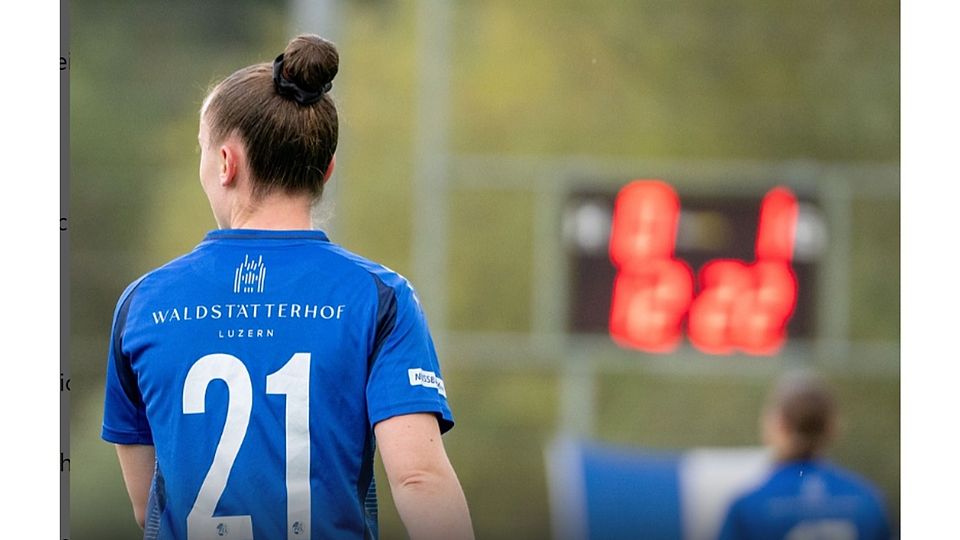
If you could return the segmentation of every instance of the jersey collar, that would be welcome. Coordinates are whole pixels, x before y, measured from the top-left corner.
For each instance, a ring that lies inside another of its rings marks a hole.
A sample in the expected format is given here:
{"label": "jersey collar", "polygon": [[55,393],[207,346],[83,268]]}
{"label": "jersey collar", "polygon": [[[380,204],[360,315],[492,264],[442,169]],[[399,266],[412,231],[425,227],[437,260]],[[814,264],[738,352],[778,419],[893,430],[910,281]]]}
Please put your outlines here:
{"label": "jersey collar", "polygon": [[275,230],[253,229],[219,229],[210,231],[206,235],[204,240],[233,239],[249,239],[264,240],[268,239],[287,240],[295,240],[299,239],[314,240],[329,242],[328,238],[324,231],[320,230]]}

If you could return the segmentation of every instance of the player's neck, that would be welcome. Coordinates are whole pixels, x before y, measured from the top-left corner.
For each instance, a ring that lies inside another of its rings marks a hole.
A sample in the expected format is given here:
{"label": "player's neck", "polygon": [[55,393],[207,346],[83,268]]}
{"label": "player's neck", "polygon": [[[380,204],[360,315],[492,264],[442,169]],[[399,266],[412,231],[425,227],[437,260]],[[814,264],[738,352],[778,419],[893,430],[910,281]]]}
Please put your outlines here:
{"label": "player's neck", "polygon": [[228,228],[235,229],[295,230],[305,230],[311,228],[311,202],[308,196],[291,196],[280,193],[275,193],[266,196],[256,202],[236,206],[230,216]]}

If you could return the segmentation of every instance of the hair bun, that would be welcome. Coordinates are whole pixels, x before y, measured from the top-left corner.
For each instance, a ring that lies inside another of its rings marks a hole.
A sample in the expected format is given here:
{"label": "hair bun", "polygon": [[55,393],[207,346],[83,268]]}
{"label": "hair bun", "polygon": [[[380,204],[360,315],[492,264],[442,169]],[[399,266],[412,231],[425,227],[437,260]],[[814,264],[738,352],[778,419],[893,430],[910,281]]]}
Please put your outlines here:
{"label": "hair bun", "polygon": [[325,92],[338,72],[339,56],[335,45],[319,36],[314,34],[301,34],[289,42],[283,53],[283,64],[282,73],[283,77],[303,89],[312,92]]}

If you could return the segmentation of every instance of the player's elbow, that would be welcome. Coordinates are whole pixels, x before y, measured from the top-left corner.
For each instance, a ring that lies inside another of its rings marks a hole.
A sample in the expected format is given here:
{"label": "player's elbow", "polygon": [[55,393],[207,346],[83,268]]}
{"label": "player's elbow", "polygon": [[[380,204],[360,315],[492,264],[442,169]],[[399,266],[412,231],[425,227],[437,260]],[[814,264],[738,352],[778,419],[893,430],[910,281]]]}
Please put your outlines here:
{"label": "player's elbow", "polygon": [[392,489],[407,492],[414,492],[435,491],[447,481],[447,473],[440,467],[426,467],[422,468],[415,468],[399,471],[395,476],[391,483]]}

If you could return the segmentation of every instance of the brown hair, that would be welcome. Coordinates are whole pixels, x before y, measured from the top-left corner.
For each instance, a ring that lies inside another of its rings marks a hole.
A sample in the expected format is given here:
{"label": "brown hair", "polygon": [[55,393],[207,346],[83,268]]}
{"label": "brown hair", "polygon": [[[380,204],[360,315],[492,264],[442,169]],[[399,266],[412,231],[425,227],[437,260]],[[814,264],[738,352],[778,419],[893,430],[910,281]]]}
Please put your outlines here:
{"label": "brown hair", "polygon": [[316,199],[322,195],[324,177],[336,149],[338,137],[338,117],[333,101],[324,88],[337,75],[339,58],[334,44],[316,35],[302,34],[290,41],[283,53],[282,77],[307,92],[324,92],[319,100],[310,104],[303,104],[288,96],[280,96],[274,83],[273,63],[256,64],[238,70],[216,85],[207,97],[204,110],[213,142],[218,143],[234,133],[245,143],[253,184],[253,196],[262,196],[275,189],[281,189],[288,193],[308,193]]}
{"label": "brown hair", "polygon": [[785,429],[791,434],[792,446],[788,459],[810,459],[818,455],[825,447],[828,442],[836,423],[837,409],[832,390],[822,378],[811,372],[799,371],[784,375],[770,395],[769,406],[773,412],[780,415]]}

